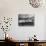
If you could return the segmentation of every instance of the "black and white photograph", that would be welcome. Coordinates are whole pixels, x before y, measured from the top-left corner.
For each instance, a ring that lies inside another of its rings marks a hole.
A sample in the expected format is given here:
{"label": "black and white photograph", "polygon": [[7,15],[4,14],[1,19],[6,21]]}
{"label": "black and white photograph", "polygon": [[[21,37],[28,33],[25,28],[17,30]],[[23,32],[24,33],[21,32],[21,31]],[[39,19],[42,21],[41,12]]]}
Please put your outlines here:
{"label": "black and white photograph", "polygon": [[18,25],[21,26],[34,26],[34,18],[36,18],[32,15],[26,14],[19,14],[18,17]]}

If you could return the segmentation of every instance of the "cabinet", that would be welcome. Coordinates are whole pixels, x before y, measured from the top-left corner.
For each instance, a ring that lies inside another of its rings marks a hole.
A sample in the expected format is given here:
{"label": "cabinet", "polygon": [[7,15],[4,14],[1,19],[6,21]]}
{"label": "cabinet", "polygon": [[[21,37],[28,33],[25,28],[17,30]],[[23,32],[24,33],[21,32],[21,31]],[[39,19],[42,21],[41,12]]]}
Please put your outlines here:
{"label": "cabinet", "polygon": [[16,43],[16,46],[28,46],[28,43],[20,43],[22,42],[18,43],[20,42]]}
{"label": "cabinet", "polygon": [[42,41],[24,41],[26,40],[22,41],[17,40],[19,41],[14,41],[14,42],[9,40],[5,42],[8,44],[6,45],[13,46],[46,46],[46,40]]}
{"label": "cabinet", "polygon": [[39,43],[38,46],[46,46],[46,43]]}
{"label": "cabinet", "polygon": [[30,42],[29,41],[28,46],[46,46],[46,42]]}
{"label": "cabinet", "polygon": [[24,46],[28,46],[28,43],[24,43]]}
{"label": "cabinet", "polygon": [[32,43],[29,42],[25,43],[27,42],[20,43],[19,42],[17,43],[18,42],[14,43],[10,44],[12,43],[0,42],[0,46],[46,46],[46,43],[34,43],[30,42]]}

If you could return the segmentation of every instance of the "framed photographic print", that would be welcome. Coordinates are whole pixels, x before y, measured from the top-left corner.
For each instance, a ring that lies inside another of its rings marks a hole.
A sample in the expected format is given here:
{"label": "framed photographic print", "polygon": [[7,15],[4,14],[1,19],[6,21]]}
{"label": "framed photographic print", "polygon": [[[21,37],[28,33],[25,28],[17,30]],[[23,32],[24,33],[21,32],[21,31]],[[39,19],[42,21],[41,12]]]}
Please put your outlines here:
{"label": "framed photographic print", "polygon": [[35,19],[34,15],[24,14],[19,14],[18,17],[18,25],[21,26],[34,26],[34,17]]}

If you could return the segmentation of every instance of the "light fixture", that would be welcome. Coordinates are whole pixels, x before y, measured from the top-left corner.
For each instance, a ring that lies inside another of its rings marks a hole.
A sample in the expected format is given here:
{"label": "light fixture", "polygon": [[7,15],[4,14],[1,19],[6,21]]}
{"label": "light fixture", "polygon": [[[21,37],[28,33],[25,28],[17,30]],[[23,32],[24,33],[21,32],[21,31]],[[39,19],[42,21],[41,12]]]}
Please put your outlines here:
{"label": "light fixture", "polygon": [[30,5],[35,8],[37,8],[41,6],[43,2],[43,0],[29,0]]}

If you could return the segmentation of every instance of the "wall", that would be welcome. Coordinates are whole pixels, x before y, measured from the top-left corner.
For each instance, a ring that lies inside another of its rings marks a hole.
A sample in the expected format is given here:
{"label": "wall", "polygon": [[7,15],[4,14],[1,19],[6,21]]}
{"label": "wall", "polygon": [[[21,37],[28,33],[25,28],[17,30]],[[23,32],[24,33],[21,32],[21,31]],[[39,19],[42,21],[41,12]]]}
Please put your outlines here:
{"label": "wall", "polygon": [[[18,40],[26,40],[30,38],[28,37],[32,37],[35,33],[36,34],[38,39],[40,40],[44,40],[45,38],[44,34],[45,35],[44,33],[46,32],[44,32],[45,28],[44,29],[45,25],[44,26],[45,22],[44,19],[45,21],[45,16],[43,15],[46,15],[45,12],[46,12],[46,8],[42,7],[38,8],[35,8],[31,7],[28,0],[0,0],[0,16],[3,17],[4,16],[9,17],[13,17],[13,20],[12,25],[10,31],[7,32],[9,33]],[[18,15],[19,13],[26,14],[26,13],[29,14],[35,14],[35,26],[31,27],[32,26],[28,27],[19,27],[18,24]],[[1,39],[4,37],[0,36],[0,40]],[[1,34],[2,32],[1,30],[0,33],[1,31],[0,35],[3,35]]]}

